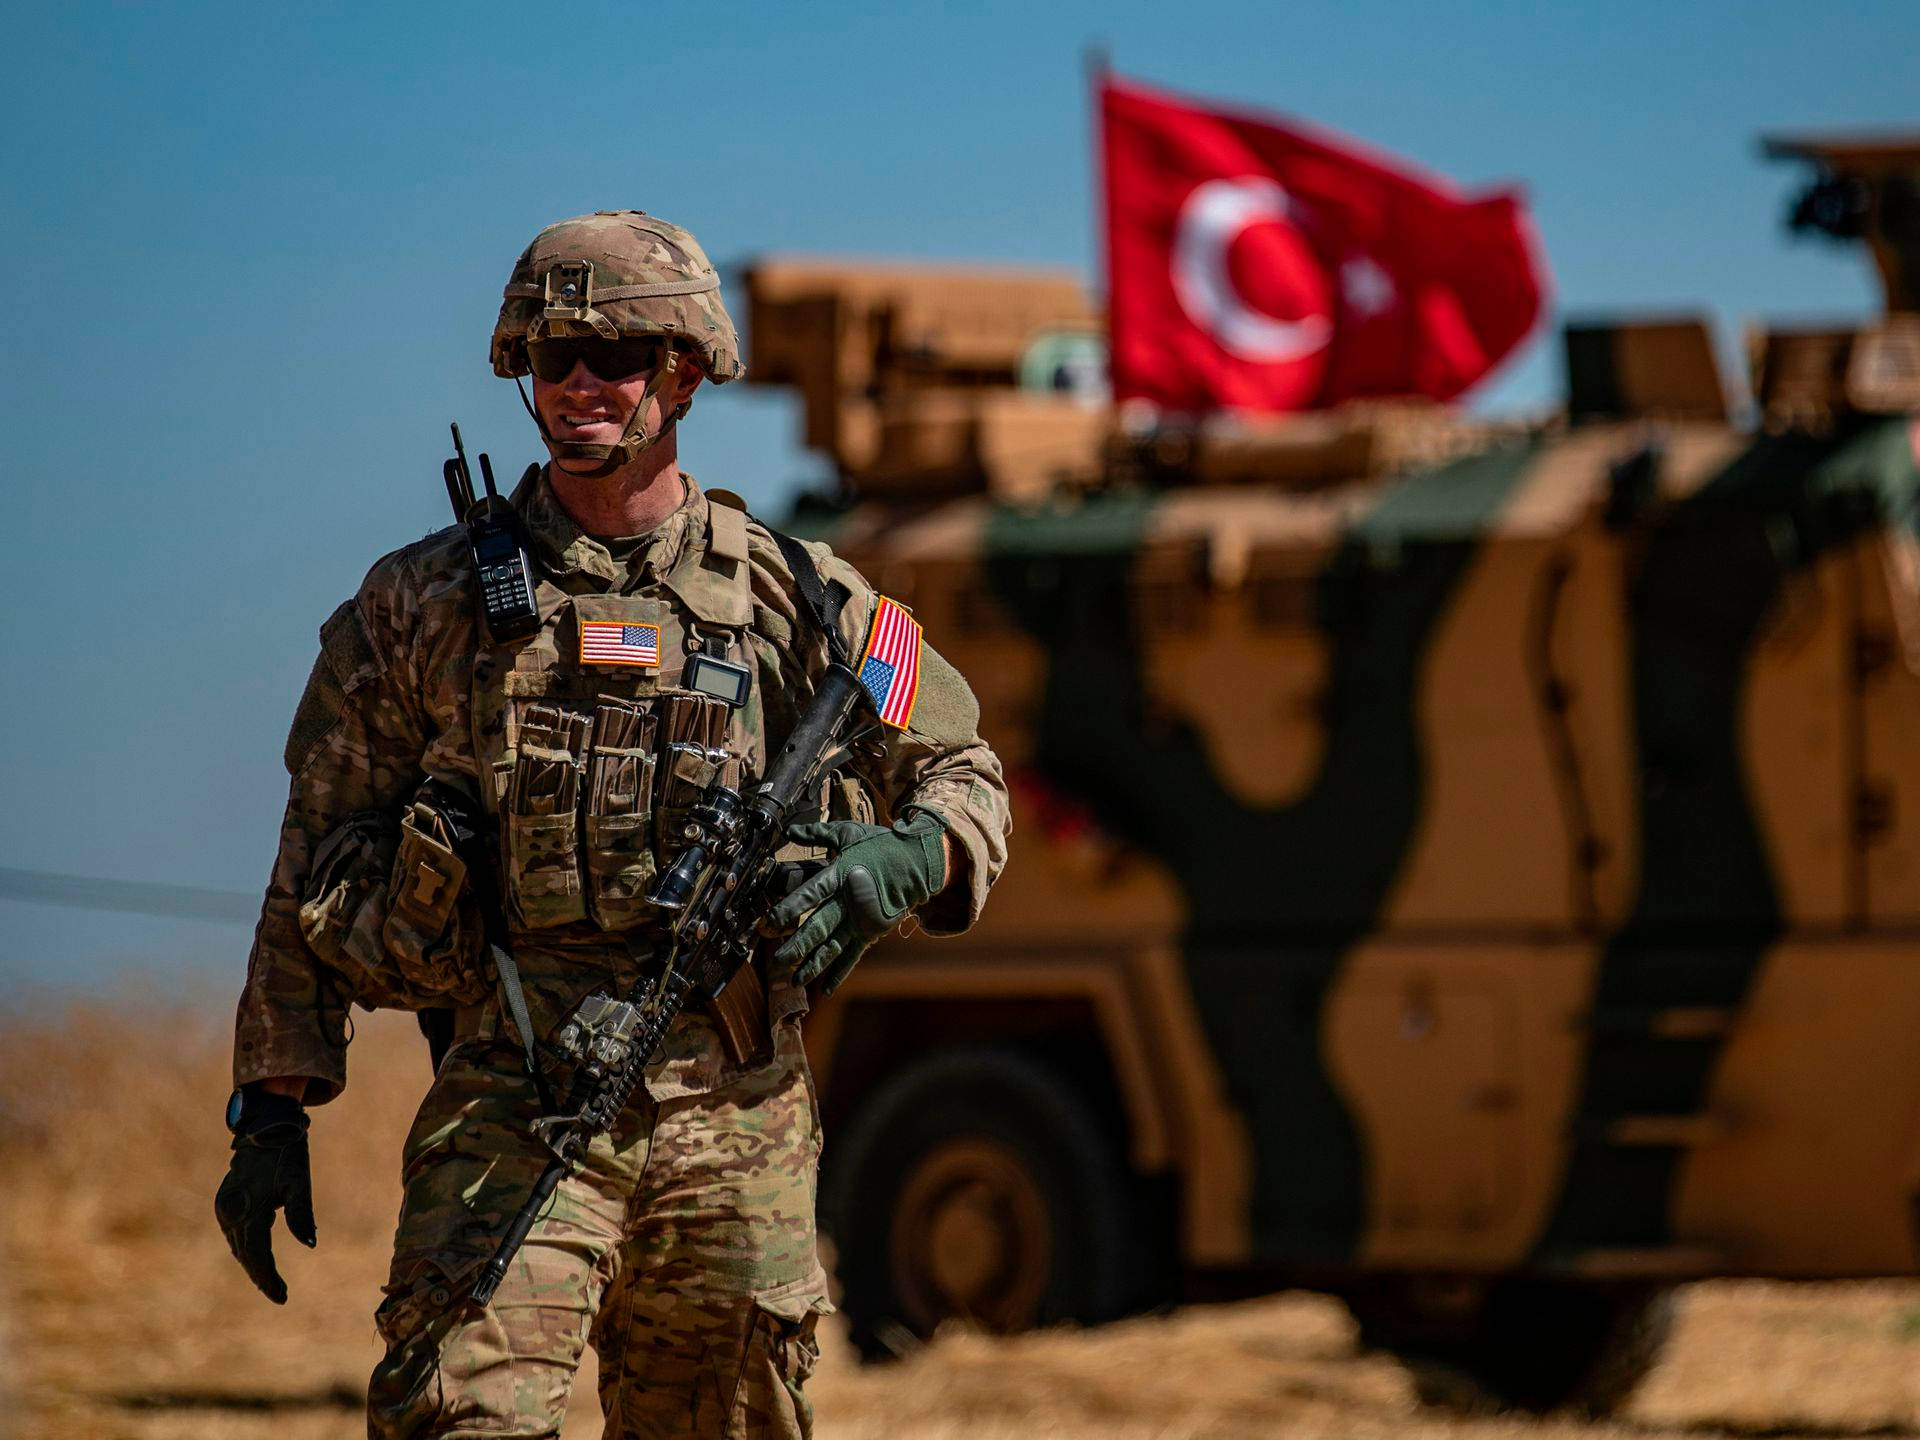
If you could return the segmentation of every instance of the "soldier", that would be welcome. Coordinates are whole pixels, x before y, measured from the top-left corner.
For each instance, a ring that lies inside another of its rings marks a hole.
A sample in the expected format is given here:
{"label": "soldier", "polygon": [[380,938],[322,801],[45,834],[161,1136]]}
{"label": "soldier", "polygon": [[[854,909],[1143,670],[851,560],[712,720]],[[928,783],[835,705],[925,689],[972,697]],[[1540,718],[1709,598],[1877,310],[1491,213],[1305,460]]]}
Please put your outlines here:
{"label": "soldier", "polygon": [[[307,1112],[344,1086],[348,1003],[452,1011],[451,1040],[403,1150],[404,1199],[378,1328],[387,1349],[369,1384],[370,1435],[556,1435],[584,1345],[596,1346],[608,1435],[806,1435],[815,1324],[830,1310],[813,1234],[819,1115],[797,1028],[812,981],[834,989],[867,945],[912,913],[934,934],[966,929],[1004,862],[1008,809],[997,760],[976,734],[977,706],[962,677],[920,640],[910,618],[821,545],[796,546],[678,469],[675,428],[702,380],[731,381],[742,367],[715,271],[689,233],[638,211],[578,216],[543,230],[514,266],[491,342],[496,374],[534,379],[528,408],[552,457],[514,492],[537,576],[538,629],[501,644],[479,622],[465,529],[451,528],[384,557],[329,622],[286,748],[291,796],[237,1015],[232,1164],[215,1206],[234,1255],[275,1303],[287,1296],[269,1248],[275,1210],[303,1244],[315,1243],[306,1146]],[[823,578],[845,588],[835,627],[852,657],[868,656],[878,630],[908,627],[900,664],[866,668],[883,723],[823,790],[821,819],[790,832],[830,863],[774,909],[770,924],[793,932],[763,966],[743,970],[710,1013],[682,1012],[629,1108],[559,1189],[488,1307],[468,1299],[470,1284],[548,1157],[527,1130],[559,1074],[541,1045],[590,992],[623,993],[661,952],[667,917],[645,898],[692,800],[715,774],[750,783],[792,724],[828,660],[829,641],[805,588]],[[471,883],[425,780],[451,786],[486,810],[497,836],[498,884]],[[752,687],[739,707],[685,687],[682,668],[695,653],[744,665]],[[490,894],[518,974],[500,976],[480,958]]]}

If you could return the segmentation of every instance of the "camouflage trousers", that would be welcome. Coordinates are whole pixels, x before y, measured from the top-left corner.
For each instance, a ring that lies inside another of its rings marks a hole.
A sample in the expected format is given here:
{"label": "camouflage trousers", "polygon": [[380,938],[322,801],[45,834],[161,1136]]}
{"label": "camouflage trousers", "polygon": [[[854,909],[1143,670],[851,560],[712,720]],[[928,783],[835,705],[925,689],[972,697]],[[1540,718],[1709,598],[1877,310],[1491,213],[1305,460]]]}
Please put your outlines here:
{"label": "camouflage trousers", "polygon": [[814,1213],[819,1137],[817,1106],[796,1024],[778,1025],[774,1061],[711,1093],[656,1102],[639,1093],[614,1131],[595,1141],[583,1166],[563,1182],[487,1309],[472,1304],[465,1293],[545,1162],[526,1125],[538,1109],[532,1086],[507,1041],[469,1042],[450,1051],[415,1121],[404,1152],[404,1196],[389,1284],[376,1321],[387,1351],[369,1382],[370,1437],[555,1436],[586,1344],[596,1347],[607,1437],[785,1437],[811,1434],[811,1411],[801,1389],[817,1358],[814,1327],[830,1309],[815,1246]]}

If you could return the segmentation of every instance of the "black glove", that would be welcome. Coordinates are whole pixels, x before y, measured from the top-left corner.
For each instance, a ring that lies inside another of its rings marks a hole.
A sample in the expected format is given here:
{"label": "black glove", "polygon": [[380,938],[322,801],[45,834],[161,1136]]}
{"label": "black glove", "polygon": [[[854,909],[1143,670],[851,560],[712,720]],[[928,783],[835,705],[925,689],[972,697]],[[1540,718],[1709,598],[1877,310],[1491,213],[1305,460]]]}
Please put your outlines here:
{"label": "black glove", "polygon": [[288,1292],[272,1256],[271,1236],[275,1212],[284,1208],[287,1230],[310,1249],[317,1243],[312,1201],[307,1134],[309,1119],[297,1100],[250,1089],[234,1132],[231,1165],[215,1199],[216,1216],[231,1251],[256,1286],[275,1304],[285,1304]]}
{"label": "black glove", "polygon": [[940,891],[946,880],[942,822],[926,811],[914,811],[890,827],[847,821],[795,825],[788,833],[795,842],[831,846],[835,853],[829,864],[774,906],[770,919],[778,927],[800,926],[774,957],[795,966],[795,980],[802,986],[824,975],[822,993],[829,996],[845,980],[864,951],[915,908]]}

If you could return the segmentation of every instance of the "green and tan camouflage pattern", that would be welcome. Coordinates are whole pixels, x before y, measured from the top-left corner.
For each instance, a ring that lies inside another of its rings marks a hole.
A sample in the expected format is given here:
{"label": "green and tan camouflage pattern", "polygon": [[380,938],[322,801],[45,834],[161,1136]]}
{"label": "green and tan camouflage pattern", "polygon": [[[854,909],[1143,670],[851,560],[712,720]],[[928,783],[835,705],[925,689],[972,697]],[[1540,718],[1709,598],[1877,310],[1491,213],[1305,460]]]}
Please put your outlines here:
{"label": "green and tan camouflage pattern", "polygon": [[[793,580],[766,529],[689,481],[687,502],[650,535],[608,546],[578,530],[537,473],[516,494],[538,564],[542,630],[507,646],[488,646],[477,630],[465,533],[449,528],[384,558],[322,631],[323,649],[289,737],[290,799],[237,1014],[235,1081],[306,1075],[309,1104],[328,1100],[345,1082],[346,1005],[413,1007],[474,1001],[471,963],[407,968],[391,955],[392,917],[381,914],[381,850],[352,893],[330,902],[314,859],[354,817],[397,815],[427,774],[462,786],[505,820],[501,891],[536,1030],[546,1036],[588,991],[630,984],[662,934],[658,912],[635,900],[641,874],[677,847],[662,816],[648,832],[630,746],[598,744],[613,734],[610,704],[663,717],[689,694],[676,686],[687,653],[709,635],[755,674],[751,699],[719,731],[749,778],[792,725],[828,659],[825,639],[799,617]],[[928,663],[913,727],[873,735],[825,796],[830,815],[886,818],[911,805],[937,814],[956,843],[956,876],[917,918],[930,933],[956,933],[972,923],[1005,859],[1009,807],[997,760],[973,730],[978,708],[952,668]],[[656,1101],[711,1089],[733,1078],[710,1022],[685,1013],[647,1080]],[[581,666],[578,622],[616,617],[660,626],[659,668]],[[876,604],[873,587],[824,546],[812,547],[822,574],[852,594],[839,619],[843,641],[858,654]],[[770,1006],[775,1019],[805,1009],[805,993],[774,975]],[[697,774],[655,788],[668,810],[690,798]],[[369,855],[383,843],[377,834],[354,841]],[[566,775],[586,793],[554,789]],[[586,810],[588,854],[578,845]]]}
{"label": "green and tan camouflage pattern", "polygon": [[952,959],[879,946],[813,1032],[831,1117],[883,1079],[893,1009],[963,995],[978,1006],[980,1040],[1092,969],[1129,999],[1096,1017],[1143,1167],[1177,1174],[1183,1194],[1181,1255],[1196,1265],[1339,1277],[1367,1270],[1645,1276],[1887,1274],[1920,1270],[1915,1158],[1920,1079],[1909,1038],[1920,1021],[1920,559],[1920,420],[1855,416],[1823,433],[1745,434],[1710,424],[1548,426],[1414,474],[1294,491],[1257,485],[1111,490],[1032,507],[972,497],[910,511],[869,502],[847,513],[834,544],[913,603],[929,637],[975,680],[986,734],[1014,777],[1019,855],[989,914]]}
{"label": "green and tan camouflage pattern", "polygon": [[380,1440],[467,1434],[538,1437],[557,1435],[583,1349],[596,1346],[607,1437],[800,1437],[812,1431],[802,1386],[818,1355],[814,1328],[831,1309],[815,1246],[813,1215],[820,1133],[813,1089],[794,1021],[777,1026],[774,1063],[708,1094],[661,1102],[639,1096],[613,1131],[597,1138],[529,1236],[488,1308],[475,1307],[464,1294],[547,1158],[526,1132],[538,1103],[513,1046],[484,1037],[451,1051],[415,1120],[402,1157],[405,1191],[391,1274],[376,1324],[387,1349],[369,1384],[369,1433]]}
{"label": "green and tan camouflage pattern", "polygon": [[[638,210],[597,212],[560,221],[543,229],[516,261],[492,335],[489,358],[496,375],[507,378],[528,374],[526,342],[541,335],[661,336],[681,343],[699,355],[707,378],[721,384],[743,374],[738,336],[719,293],[717,271],[689,231]],[[546,280],[555,267],[583,262],[592,265],[590,291],[567,297],[580,303],[566,307],[548,304]],[[663,286],[712,280],[712,288],[689,293],[599,300],[594,294],[622,286]]]}

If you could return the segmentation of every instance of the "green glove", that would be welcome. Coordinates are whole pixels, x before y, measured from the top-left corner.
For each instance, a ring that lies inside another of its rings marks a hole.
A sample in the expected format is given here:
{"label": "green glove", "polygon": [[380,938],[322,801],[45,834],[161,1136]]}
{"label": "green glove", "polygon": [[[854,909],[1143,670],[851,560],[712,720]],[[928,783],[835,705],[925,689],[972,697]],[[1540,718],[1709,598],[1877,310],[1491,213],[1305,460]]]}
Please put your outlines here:
{"label": "green glove", "polygon": [[271,1237],[275,1212],[284,1209],[287,1230],[310,1249],[317,1241],[312,1202],[307,1134],[309,1119],[294,1101],[275,1096],[263,1108],[267,1113],[251,1124],[243,1123],[233,1139],[231,1166],[215,1198],[216,1215],[229,1247],[254,1284],[275,1304],[285,1304],[288,1292],[272,1256]]}
{"label": "green glove", "polygon": [[865,950],[913,909],[939,892],[946,882],[942,823],[928,811],[914,811],[889,827],[846,821],[794,825],[788,835],[799,844],[829,846],[835,853],[828,865],[777,904],[769,917],[777,928],[800,926],[775,954],[776,960],[795,965],[794,979],[803,986],[824,975],[822,993],[829,996],[843,982]]}

